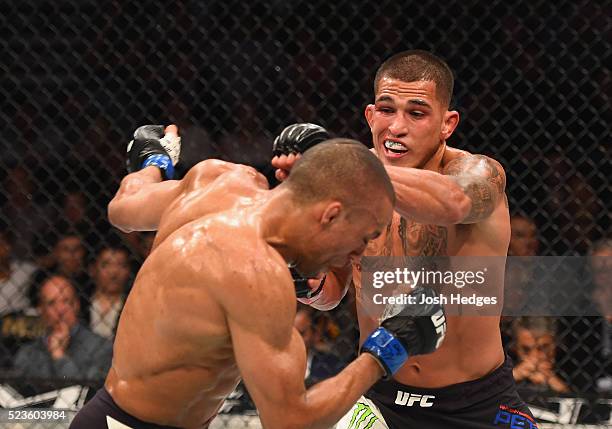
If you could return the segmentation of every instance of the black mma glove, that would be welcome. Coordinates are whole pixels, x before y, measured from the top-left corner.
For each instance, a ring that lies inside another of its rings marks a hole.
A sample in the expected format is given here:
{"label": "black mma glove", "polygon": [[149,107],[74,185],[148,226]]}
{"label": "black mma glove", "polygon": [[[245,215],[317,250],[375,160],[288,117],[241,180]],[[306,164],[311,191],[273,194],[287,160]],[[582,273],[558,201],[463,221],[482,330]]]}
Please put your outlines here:
{"label": "black mma glove", "polygon": [[301,298],[310,299],[316,297],[322,291],[326,276],[322,278],[317,289],[313,290],[308,285],[309,278],[302,276],[293,266],[289,266],[290,271],[293,279],[296,295],[297,298]]}
{"label": "black mma glove", "polygon": [[173,135],[164,135],[164,125],[145,125],[138,128],[134,133],[134,138],[128,145],[127,171],[131,173],[152,165],[156,166],[161,170],[164,180],[171,179],[174,177],[174,167],[178,161],[180,153],[180,137]]}
{"label": "black mma glove", "polygon": [[[437,349],[443,341],[446,330],[446,321],[443,309],[439,304],[408,304],[404,305],[388,305],[383,316],[384,320],[380,327],[371,334],[362,345],[361,352],[369,353],[374,356],[385,370],[385,379],[390,378],[405,362],[410,356],[431,353]],[[436,297],[437,293],[432,288],[417,287],[410,295],[415,297],[417,302],[421,302],[422,296]]]}
{"label": "black mma glove", "polygon": [[326,129],[318,125],[307,123],[298,123],[287,126],[275,139],[273,145],[273,156],[288,155],[292,153],[297,154],[305,152],[309,148],[330,138],[330,136]]}

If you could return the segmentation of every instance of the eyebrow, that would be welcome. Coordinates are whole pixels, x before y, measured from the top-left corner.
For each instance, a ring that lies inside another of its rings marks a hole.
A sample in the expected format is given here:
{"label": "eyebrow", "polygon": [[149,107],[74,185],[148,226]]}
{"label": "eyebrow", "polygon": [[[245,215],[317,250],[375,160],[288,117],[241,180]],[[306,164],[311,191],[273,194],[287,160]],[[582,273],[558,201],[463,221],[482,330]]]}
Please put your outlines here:
{"label": "eyebrow", "polygon": [[[414,104],[425,107],[431,108],[431,105],[424,100],[425,99],[423,99],[417,98],[408,100],[409,105],[410,104]],[[394,102],[393,98],[387,95],[382,95],[375,101],[378,102]]]}

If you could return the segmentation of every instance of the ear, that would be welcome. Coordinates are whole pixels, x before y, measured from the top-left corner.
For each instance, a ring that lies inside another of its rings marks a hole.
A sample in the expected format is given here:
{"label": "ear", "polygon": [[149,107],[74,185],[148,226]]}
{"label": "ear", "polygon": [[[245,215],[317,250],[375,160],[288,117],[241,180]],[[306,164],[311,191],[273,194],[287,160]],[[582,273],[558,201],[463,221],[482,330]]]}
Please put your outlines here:
{"label": "ear", "polygon": [[441,140],[446,141],[452,134],[456,128],[459,122],[459,113],[456,111],[447,111],[444,115],[444,120],[441,132]]}
{"label": "ear", "polygon": [[321,215],[321,224],[326,225],[331,224],[339,216],[342,211],[342,203],[335,201],[328,204]]}
{"label": "ear", "polygon": [[372,126],[372,120],[375,110],[375,106],[372,104],[368,104],[365,109],[364,114],[367,122],[371,130]]}

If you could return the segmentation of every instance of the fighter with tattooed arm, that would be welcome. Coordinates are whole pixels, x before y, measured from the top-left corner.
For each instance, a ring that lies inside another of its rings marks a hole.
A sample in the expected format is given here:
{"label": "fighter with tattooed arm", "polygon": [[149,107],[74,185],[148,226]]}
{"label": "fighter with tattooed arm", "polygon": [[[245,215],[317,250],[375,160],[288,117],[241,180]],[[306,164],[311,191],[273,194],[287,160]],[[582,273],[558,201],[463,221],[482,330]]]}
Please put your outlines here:
{"label": "fighter with tattooed arm", "polygon": [[[377,71],[374,84],[375,102],[365,108],[365,117],[372,133],[374,152],[383,163],[392,181],[397,201],[392,221],[378,238],[368,244],[364,256],[497,256],[503,261],[507,253],[510,234],[509,211],[505,190],[506,178],[503,168],[495,159],[450,147],[446,143],[459,123],[459,112],[449,109],[454,84],[452,72],[443,60],[426,51],[406,51],[395,55],[384,62]],[[399,429],[425,427],[429,429],[488,428],[520,420],[525,427],[538,427],[529,410],[517,393],[512,374],[512,364],[502,348],[498,316],[447,316],[448,328],[444,344],[432,354],[410,358],[391,380],[378,382],[337,425],[338,429],[383,428]],[[342,269],[335,269],[328,273],[319,293],[301,300],[321,310],[333,308],[344,295],[352,280],[356,289],[357,311],[362,343],[376,323],[363,302],[360,263],[354,263]],[[279,181],[290,177],[292,165],[300,156],[287,151],[272,158]],[[503,288],[503,270],[490,280]],[[278,139],[288,139],[292,134],[284,132]],[[319,282],[310,281],[311,288],[319,287]],[[294,124],[297,128],[313,124]]]}

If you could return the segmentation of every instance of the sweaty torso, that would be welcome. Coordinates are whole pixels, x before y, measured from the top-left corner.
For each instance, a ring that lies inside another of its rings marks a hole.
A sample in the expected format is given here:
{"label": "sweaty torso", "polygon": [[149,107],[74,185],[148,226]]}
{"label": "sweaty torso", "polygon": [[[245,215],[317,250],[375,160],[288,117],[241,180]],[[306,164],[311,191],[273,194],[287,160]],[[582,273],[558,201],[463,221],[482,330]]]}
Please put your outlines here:
{"label": "sweaty torso", "polygon": [[[431,354],[412,357],[393,377],[398,381],[406,385],[431,388],[442,387],[479,378],[489,373],[502,364],[504,359],[499,328],[499,316],[447,316],[447,333],[444,341],[438,350]],[[475,224],[461,224],[445,226],[422,224],[403,218],[395,211],[391,223],[380,237],[370,243],[363,256],[506,256],[509,239],[510,229],[507,203],[501,202],[488,219]],[[357,309],[362,342],[378,325],[379,321],[368,314],[362,301],[360,267],[356,265],[353,268],[353,277],[356,289]],[[466,153],[448,147],[439,169],[440,173],[448,162]],[[499,288],[503,287],[503,276],[493,280],[499,282]]]}
{"label": "sweaty torso", "polygon": [[[196,186],[168,210],[162,219],[155,247],[139,272],[121,315],[114,346],[113,364],[105,384],[112,397],[123,410],[142,420],[159,424],[191,428],[207,427],[226,397],[235,387],[239,380],[239,374],[235,360],[225,314],[219,302],[218,293],[235,294],[240,286],[227,281],[227,273],[246,256],[246,252],[260,244],[246,213],[260,191],[266,188],[267,181],[246,167],[239,166],[234,170],[226,173],[200,189]],[[240,241],[227,238],[239,235]]]}

